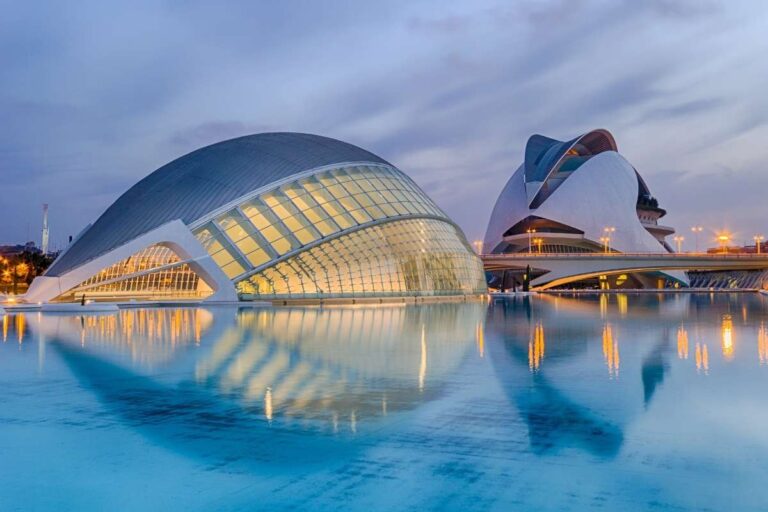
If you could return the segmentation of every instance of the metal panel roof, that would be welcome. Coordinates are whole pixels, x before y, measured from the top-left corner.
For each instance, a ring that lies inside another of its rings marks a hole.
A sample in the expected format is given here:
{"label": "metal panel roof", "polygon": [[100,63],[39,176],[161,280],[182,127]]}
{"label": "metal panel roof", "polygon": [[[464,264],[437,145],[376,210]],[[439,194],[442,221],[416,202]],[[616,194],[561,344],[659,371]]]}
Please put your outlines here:
{"label": "metal panel roof", "polygon": [[49,268],[45,275],[59,276],[80,265],[172,220],[179,219],[188,224],[251,191],[313,168],[345,162],[368,162],[388,164],[385,160],[356,146],[330,138],[308,134],[282,132],[251,135],[221,142],[196,150],[161,167],[140,181],[121,196]]}

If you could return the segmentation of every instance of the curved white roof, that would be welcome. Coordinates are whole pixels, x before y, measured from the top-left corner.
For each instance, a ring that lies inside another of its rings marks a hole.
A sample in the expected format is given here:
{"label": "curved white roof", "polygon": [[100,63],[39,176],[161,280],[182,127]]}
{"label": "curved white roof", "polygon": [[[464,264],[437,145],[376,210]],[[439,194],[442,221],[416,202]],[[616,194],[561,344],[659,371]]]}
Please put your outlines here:
{"label": "curved white roof", "polygon": [[172,220],[180,219],[187,225],[244,194],[274,182],[317,167],[346,162],[367,162],[388,164],[382,158],[351,144],[330,138],[309,134],[281,132],[251,135],[220,142],[194,151],[161,167],[134,185],[112,204],[53,264],[46,272],[46,276],[59,276],[80,265]]}

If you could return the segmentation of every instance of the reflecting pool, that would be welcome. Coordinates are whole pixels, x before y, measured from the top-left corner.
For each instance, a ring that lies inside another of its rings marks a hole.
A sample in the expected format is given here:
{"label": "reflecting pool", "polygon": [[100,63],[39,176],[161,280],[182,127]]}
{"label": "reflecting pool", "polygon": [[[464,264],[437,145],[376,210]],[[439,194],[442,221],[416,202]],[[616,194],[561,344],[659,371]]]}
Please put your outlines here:
{"label": "reflecting pool", "polygon": [[66,315],[23,313],[3,315],[0,348],[0,510],[342,510],[768,510],[768,301],[751,294],[614,294],[494,299],[484,302],[401,305],[267,308],[233,307],[129,309],[113,314]]}

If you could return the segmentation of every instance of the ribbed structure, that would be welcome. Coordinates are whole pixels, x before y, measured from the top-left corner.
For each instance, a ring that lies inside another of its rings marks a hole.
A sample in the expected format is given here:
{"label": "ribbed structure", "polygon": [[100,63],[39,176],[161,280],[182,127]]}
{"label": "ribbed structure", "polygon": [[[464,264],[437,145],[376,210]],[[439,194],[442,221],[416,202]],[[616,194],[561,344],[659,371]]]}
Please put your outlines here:
{"label": "ribbed structure", "polygon": [[612,135],[605,130],[597,129],[567,141],[561,141],[536,134],[530,137],[526,145],[524,166],[526,182],[544,181],[550,175],[557,165],[571,148],[578,145],[588,148],[590,156],[607,151],[617,151],[617,147]]}
{"label": "ribbed structure", "polygon": [[358,147],[338,140],[310,134],[288,133],[266,133],[247,136],[222,142],[194,151],[158,169],[131,188],[106,210],[99,218],[46,272],[46,276],[59,276],[74,268],[172,220],[180,219],[188,225],[208,213],[256,189],[314,168],[345,162],[367,162],[387,164],[383,159]]}

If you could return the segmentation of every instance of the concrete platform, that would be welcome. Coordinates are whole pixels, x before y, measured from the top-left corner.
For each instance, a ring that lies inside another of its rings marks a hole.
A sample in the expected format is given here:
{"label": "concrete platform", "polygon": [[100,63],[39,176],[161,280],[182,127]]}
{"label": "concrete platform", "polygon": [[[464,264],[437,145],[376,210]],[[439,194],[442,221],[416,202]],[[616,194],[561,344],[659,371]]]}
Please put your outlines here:
{"label": "concrete platform", "polygon": [[45,303],[39,306],[41,312],[48,313],[93,313],[116,312],[120,310],[116,304],[99,303],[93,303],[82,305],[79,303]]}

